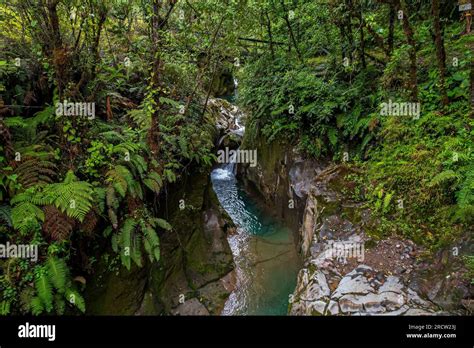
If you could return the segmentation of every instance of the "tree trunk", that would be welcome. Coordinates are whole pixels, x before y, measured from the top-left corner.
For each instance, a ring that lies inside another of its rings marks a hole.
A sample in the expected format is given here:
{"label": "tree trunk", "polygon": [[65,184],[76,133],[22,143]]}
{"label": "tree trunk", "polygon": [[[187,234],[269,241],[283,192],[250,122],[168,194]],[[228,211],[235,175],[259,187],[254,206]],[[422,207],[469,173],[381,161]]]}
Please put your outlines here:
{"label": "tree trunk", "polygon": [[345,34],[343,25],[342,24],[338,26],[339,28],[341,40],[341,53],[342,59],[344,62],[344,60],[347,56],[347,51],[344,42],[346,36]]}
{"label": "tree trunk", "polygon": [[345,3],[345,12],[343,15],[345,19],[346,31],[347,39],[349,43],[349,56],[350,62],[352,65],[353,59],[354,45],[354,41],[352,28],[351,17],[350,15],[352,11],[352,1],[348,0],[346,0]]}
{"label": "tree trunk", "polygon": [[391,56],[393,52],[394,42],[394,32],[395,26],[396,10],[394,5],[390,4],[389,24],[389,28],[388,39],[387,38],[388,44],[388,52],[389,56]]}
{"label": "tree trunk", "polygon": [[446,90],[446,85],[445,81],[446,73],[446,56],[443,37],[442,36],[442,32],[440,18],[440,4],[439,0],[432,0],[433,27],[434,29],[435,39],[436,53],[439,72],[440,76],[439,77],[441,97],[443,105],[448,105],[449,101]]}
{"label": "tree trunk", "polygon": [[269,45],[272,59],[275,59],[275,55],[273,41],[272,30],[271,25],[271,21],[267,11],[265,11],[265,15],[266,19],[267,29],[269,40]]}
{"label": "tree trunk", "polygon": [[363,17],[362,8],[362,4],[360,4],[360,9],[357,11],[359,20],[360,41],[360,54],[361,58],[362,66],[365,70],[366,67],[365,52],[365,47],[364,28]]}
{"label": "tree trunk", "polygon": [[[471,118],[474,118],[474,58],[472,58],[471,61],[471,72],[470,76],[471,88],[470,86],[471,92]],[[471,42],[469,45],[471,50],[474,50],[474,43]]]}
{"label": "tree trunk", "polygon": [[60,30],[59,18],[57,12],[57,6],[59,2],[58,0],[47,0],[47,11],[48,18],[45,23],[48,23],[50,34],[52,38],[52,59],[54,67],[56,80],[58,88],[59,99],[62,99],[63,97],[65,87],[67,82],[66,71],[68,63],[67,60],[67,53],[63,46],[61,37]]}
{"label": "tree trunk", "polygon": [[400,5],[403,12],[403,17],[402,22],[403,28],[407,41],[410,46],[409,52],[410,66],[410,78],[409,85],[411,92],[411,96],[414,102],[418,100],[417,72],[417,64],[416,43],[414,39],[414,34],[409,19],[409,14],[408,7],[405,0],[400,0]]}
{"label": "tree trunk", "polygon": [[154,93],[155,107],[151,116],[151,124],[147,136],[147,141],[152,157],[157,156],[160,148],[160,144],[159,140],[160,130],[158,118],[160,114],[160,96],[162,93],[162,82],[163,63],[161,59],[161,49],[160,24],[163,20],[160,16],[160,11],[163,5],[163,0],[153,0],[152,7],[153,11],[151,21],[151,40],[153,44],[152,57],[153,62],[152,64],[151,91]]}
{"label": "tree trunk", "polygon": [[[283,0],[281,0],[281,4],[285,13],[284,19],[286,23],[291,41],[295,49],[299,60],[301,60],[301,54],[299,50],[298,45],[295,38],[291,24],[289,20],[288,13],[285,4]],[[290,47],[291,49],[291,44]]]}

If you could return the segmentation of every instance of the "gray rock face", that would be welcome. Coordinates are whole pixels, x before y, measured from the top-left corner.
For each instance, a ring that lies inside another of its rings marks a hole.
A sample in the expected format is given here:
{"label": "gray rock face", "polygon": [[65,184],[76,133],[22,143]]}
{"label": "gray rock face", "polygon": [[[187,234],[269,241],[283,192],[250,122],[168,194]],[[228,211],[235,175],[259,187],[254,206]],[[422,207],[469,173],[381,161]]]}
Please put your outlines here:
{"label": "gray rock face", "polygon": [[[341,195],[333,189],[330,183],[338,178],[338,169],[331,168],[319,173],[310,185],[306,180],[299,185],[293,184],[308,196],[307,198],[300,231],[301,253],[305,260],[304,267],[299,273],[297,283],[290,306],[289,313],[293,315],[428,315],[441,314],[440,308],[427,299],[423,299],[418,293],[409,287],[406,279],[396,275],[404,272],[393,273],[378,267],[380,259],[383,255],[367,255],[364,244],[367,239],[360,221],[356,224],[339,213],[349,206],[354,212],[360,207],[341,200]],[[405,253],[411,252],[406,250],[400,246],[399,251]],[[369,256],[369,264],[364,263],[365,256]],[[298,178],[297,170],[292,179]],[[364,211],[359,216],[364,217]],[[307,172],[309,168],[303,168]]]}
{"label": "gray rock face", "polygon": [[211,113],[215,115],[215,120],[217,129],[226,132],[230,132],[242,137],[244,130],[242,126],[244,114],[237,106],[231,104],[224,99],[214,98],[210,98],[208,102],[208,107]]}
{"label": "gray rock face", "polygon": [[355,294],[366,295],[374,292],[374,288],[370,285],[368,281],[363,275],[355,273],[355,275],[353,271],[347,275],[340,281],[339,285],[336,290],[330,298],[337,299],[347,294]]}
{"label": "gray rock face", "polygon": [[403,292],[404,285],[403,287],[403,285],[398,277],[390,276],[388,276],[384,284],[379,288],[380,292],[392,292],[397,293],[399,294]]}
{"label": "gray rock face", "polygon": [[360,265],[344,276],[340,281],[336,289],[331,292],[323,270],[316,270],[312,272],[307,269],[301,270],[290,313],[294,315],[382,315],[431,315],[438,311],[435,305],[420,298],[418,294],[402,283],[400,278],[393,276],[388,276],[380,286],[370,281],[369,276],[374,273],[372,268],[365,265]]}
{"label": "gray rock face", "polygon": [[326,314],[329,315],[338,315],[340,310],[339,307],[339,303],[333,300],[330,300],[328,305]]}
{"label": "gray rock face", "polygon": [[199,302],[196,298],[193,298],[189,300],[184,302],[184,303],[179,305],[173,313],[175,315],[184,316],[191,315],[195,315],[208,316],[209,312],[204,305]]}
{"label": "gray rock face", "polygon": [[314,232],[319,214],[317,205],[317,201],[315,197],[311,195],[309,195],[306,202],[305,211],[303,219],[303,223],[300,232],[301,248],[300,246],[301,254],[305,256],[308,255],[309,249],[313,240],[314,236]]}
{"label": "gray rock face", "polygon": [[[433,264],[428,267],[427,274],[420,274],[422,268],[418,263],[418,246],[411,241],[394,235],[380,240],[372,240],[364,230],[377,228],[377,222],[371,211],[361,204],[350,199],[350,193],[354,191],[354,186],[346,176],[355,173],[350,165],[336,165],[304,159],[298,151],[277,142],[267,143],[260,137],[249,138],[247,133],[246,138],[258,148],[259,160],[256,168],[239,166],[242,178],[256,188],[278,215],[284,219],[296,232],[303,264],[290,305],[289,313],[295,315],[410,315],[421,314],[432,315],[444,313],[439,309],[450,310],[451,314],[457,314],[462,300],[472,298],[472,291],[467,283],[463,286],[459,276],[454,281],[447,273],[441,274]],[[345,250],[351,244],[361,247],[356,258]],[[336,255],[328,257],[327,252],[331,245]],[[464,308],[473,308],[472,303],[464,300]],[[294,202],[294,209],[289,207],[288,201]],[[333,245],[343,246],[342,251]]]}
{"label": "gray rock face", "polygon": [[289,176],[290,184],[296,196],[300,198],[307,196],[312,186],[312,182],[315,174],[319,173],[322,170],[318,168],[314,162],[303,160],[297,160],[291,167],[289,171]]}

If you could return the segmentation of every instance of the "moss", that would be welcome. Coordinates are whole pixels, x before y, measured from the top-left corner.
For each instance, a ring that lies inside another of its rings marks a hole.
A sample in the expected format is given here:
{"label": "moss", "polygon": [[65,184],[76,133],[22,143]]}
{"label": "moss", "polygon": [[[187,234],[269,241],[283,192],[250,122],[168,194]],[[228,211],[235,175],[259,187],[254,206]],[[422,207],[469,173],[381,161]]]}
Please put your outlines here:
{"label": "moss", "polygon": [[[211,187],[208,171],[196,171],[191,174],[192,180],[185,180],[185,184],[177,185],[168,201],[176,203],[172,206],[168,205],[169,209],[169,220],[173,227],[173,231],[167,233],[163,238],[163,246],[162,261],[158,264],[154,265],[151,272],[150,287],[157,301],[161,303],[164,313],[170,313],[179,303],[179,297],[182,293],[188,299],[198,296],[202,287],[218,280],[233,269],[232,254],[225,235],[224,231],[220,230],[213,234],[208,234],[205,229],[204,212],[211,211],[224,221],[226,225],[231,225],[231,220],[220,207],[219,202]],[[210,292],[206,298],[206,306],[210,312],[223,305],[223,289],[215,292]],[[217,253],[212,250],[213,238],[222,238],[221,242],[224,246],[224,252]],[[179,209],[179,199],[185,199],[185,209]]]}
{"label": "moss", "polygon": [[118,272],[109,272],[108,265],[103,259],[97,264],[94,276],[89,284],[85,295],[87,306],[86,305],[87,314],[96,315],[133,315],[140,307],[143,299],[147,276],[147,267],[139,268],[133,264],[130,272],[121,266]]}

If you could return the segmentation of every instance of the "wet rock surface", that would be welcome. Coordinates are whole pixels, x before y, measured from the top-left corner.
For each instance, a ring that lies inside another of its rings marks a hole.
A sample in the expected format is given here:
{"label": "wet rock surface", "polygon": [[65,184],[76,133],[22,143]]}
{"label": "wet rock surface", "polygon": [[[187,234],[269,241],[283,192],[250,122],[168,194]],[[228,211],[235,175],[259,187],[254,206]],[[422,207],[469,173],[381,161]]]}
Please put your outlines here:
{"label": "wet rock surface", "polygon": [[[360,203],[351,201],[345,192],[351,188],[345,177],[353,170],[349,166],[320,164],[303,160],[292,150],[286,150],[280,145],[271,144],[267,150],[257,139],[254,143],[260,151],[257,168],[243,168],[244,175],[265,199],[293,227],[295,216],[299,222],[297,226],[300,253],[304,265],[298,276],[297,286],[291,298],[289,313],[293,315],[432,315],[472,313],[473,288],[466,279],[464,266],[461,257],[453,257],[450,252],[451,247],[430,258],[428,252],[411,241],[397,236],[387,236],[380,240],[372,239],[365,231],[378,228],[371,212]],[[294,201],[294,210],[287,209],[288,203]]]}
{"label": "wet rock surface", "polygon": [[[302,225],[300,229],[301,253],[304,258],[304,267],[300,270],[296,288],[291,300],[289,314],[294,315],[442,315],[465,314],[472,292],[457,265],[458,260],[445,261],[445,266],[438,260],[427,261],[424,257],[425,251],[412,242],[392,235],[381,240],[373,240],[365,233],[371,213],[360,205],[347,201],[341,193],[340,187],[347,168],[334,166],[316,174],[314,182],[310,185],[306,182],[307,198]],[[461,298],[467,303],[462,305]]]}
{"label": "wet rock surface", "polygon": [[243,124],[245,117],[244,113],[236,106],[223,99],[215,98],[210,98],[208,102],[208,106],[210,114],[215,118],[215,122],[217,129],[222,133],[229,134],[234,134],[240,137],[243,136],[244,131]]}
{"label": "wet rock surface", "polygon": [[169,198],[169,202],[175,202],[175,207],[179,207],[179,200],[184,198],[186,205],[184,209],[177,208],[170,212],[169,220],[173,227],[173,232],[168,234],[163,240],[163,263],[153,265],[149,282],[149,286],[157,304],[163,314],[182,315],[219,314],[235,284],[232,277],[232,271],[234,267],[232,253],[227,240],[227,230],[233,227],[233,222],[221,207],[211,187],[207,173],[194,173],[194,180],[183,187],[181,191]]}

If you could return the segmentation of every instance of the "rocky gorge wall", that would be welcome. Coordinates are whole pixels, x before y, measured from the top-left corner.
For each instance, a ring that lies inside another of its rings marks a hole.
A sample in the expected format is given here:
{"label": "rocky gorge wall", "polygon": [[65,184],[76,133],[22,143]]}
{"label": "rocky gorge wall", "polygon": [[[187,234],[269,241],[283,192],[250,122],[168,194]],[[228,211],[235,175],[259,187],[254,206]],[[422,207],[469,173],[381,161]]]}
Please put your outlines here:
{"label": "rocky gorge wall", "polygon": [[193,172],[186,180],[169,188],[168,192],[167,204],[162,202],[162,215],[173,225],[173,230],[161,235],[161,260],[157,263],[146,263],[142,268],[134,267],[129,271],[119,265],[111,267],[109,258],[102,258],[87,291],[87,313],[98,315],[200,315],[219,314],[227,298],[235,285],[232,254],[226,238],[227,229],[234,227],[232,221],[221,207],[211,187],[208,171]]}
{"label": "rocky gorge wall", "polygon": [[245,146],[257,149],[258,159],[256,168],[245,165],[239,166],[239,176],[249,190],[254,190],[261,196],[271,211],[275,211],[296,234],[303,266],[298,275],[297,285],[290,299],[289,315],[425,315],[470,313],[472,309],[473,288],[466,279],[464,266],[460,258],[451,254],[449,249],[443,250],[434,255],[426,256],[426,252],[414,243],[394,235],[382,239],[374,238],[370,232],[377,228],[377,220],[364,204],[351,201],[349,192],[355,187],[347,177],[354,170],[350,166],[305,160],[290,146],[275,143],[267,144],[260,135],[244,142]]}
{"label": "rocky gorge wall", "polygon": [[[165,218],[172,225],[173,229],[160,235],[161,248],[161,260],[151,264],[147,261],[141,269],[133,265],[129,272],[113,256],[113,252],[109,250],[98,256],[99,261],[86,289],[87,314],[102,315],[215,315],[220,313],[229,295],[235,286],[234,264],[231,250],[227,240],[227,230],[235,228],[231,219],[221,206],[212,188],[210,177],[210,169],[193,168],[174,185],[169,185],[159,198],[158,216]],[[216,143],[235,125],[228,120],[233,111],[232,105],[224,101],[217,101],[211,98],[208,108],[208,117],[215,127],[213,137]]]}

